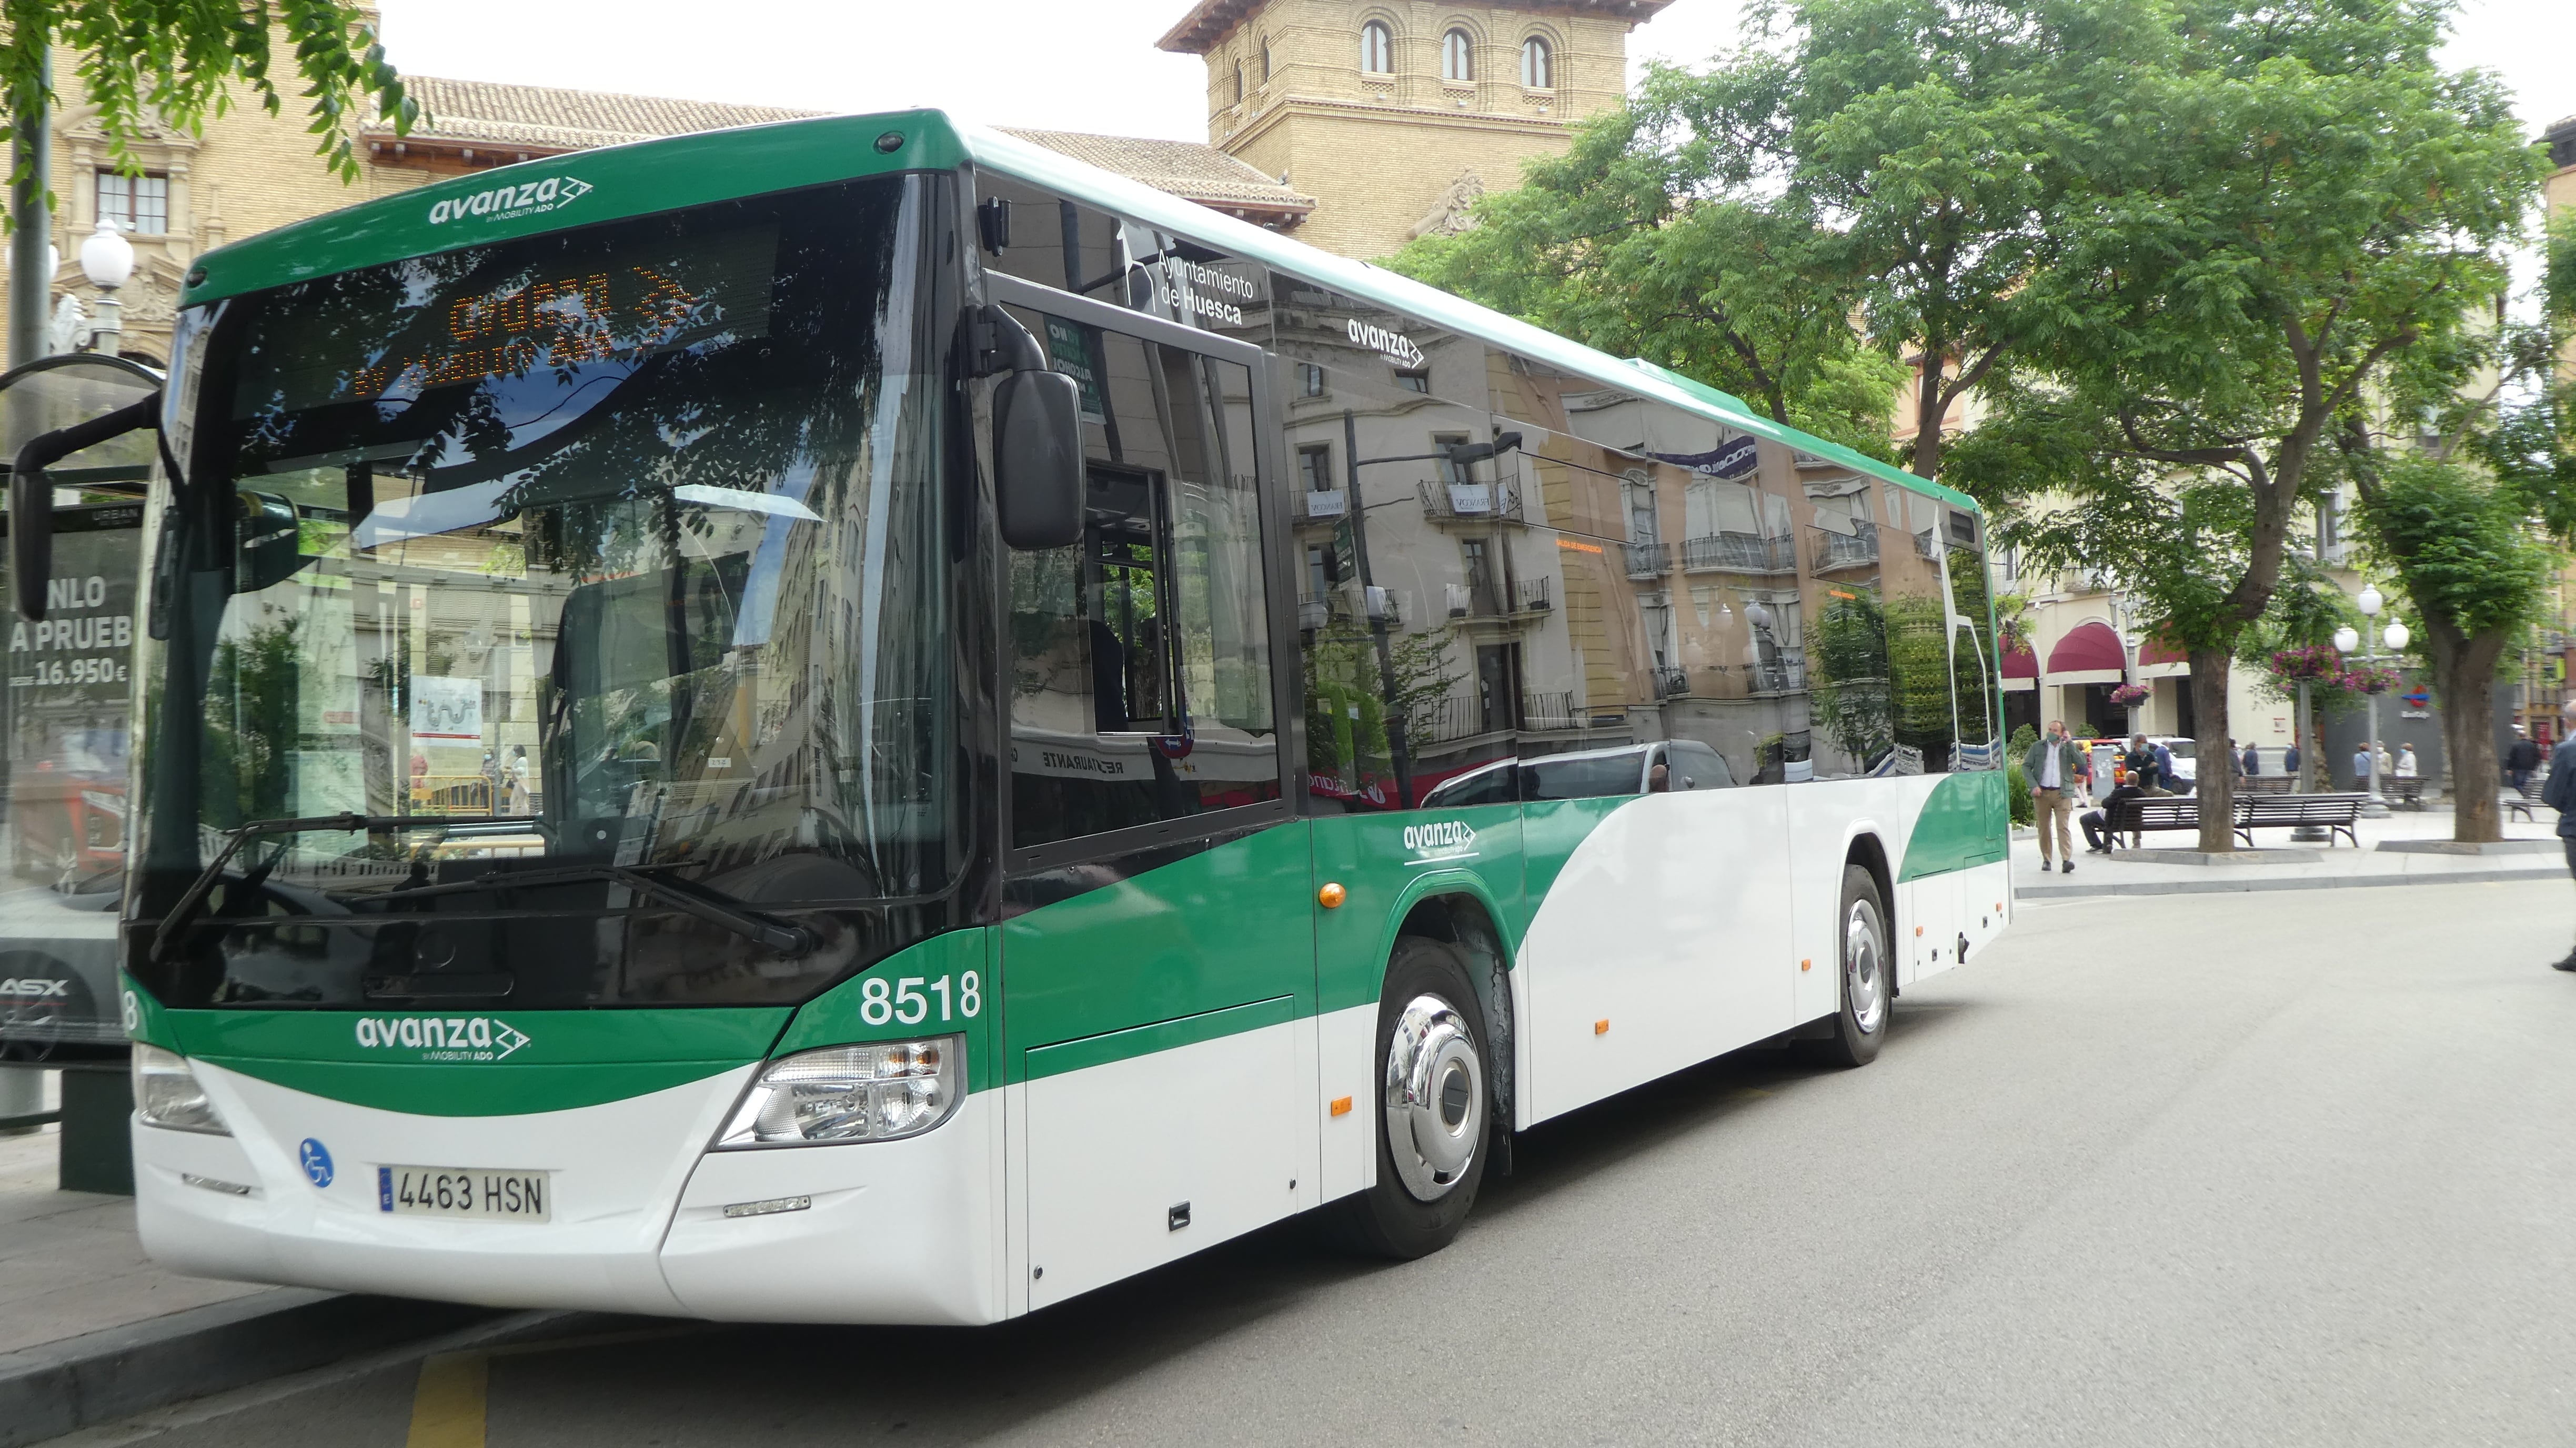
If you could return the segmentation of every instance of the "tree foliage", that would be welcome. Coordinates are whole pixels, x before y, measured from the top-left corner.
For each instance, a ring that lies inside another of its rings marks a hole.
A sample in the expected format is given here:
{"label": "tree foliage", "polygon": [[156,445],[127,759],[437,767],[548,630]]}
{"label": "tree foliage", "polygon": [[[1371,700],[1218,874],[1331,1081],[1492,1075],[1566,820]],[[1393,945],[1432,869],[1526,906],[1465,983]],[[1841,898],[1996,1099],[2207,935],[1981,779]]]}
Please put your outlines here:
{"label": "tree foliage", "polygon": [[[368,106],[406,135],[421,115],[358,6],[346,0],[6,0],[0,6],[8,27],[0,58],[10,103],[0,129],[14,135],[15,120],[38,95],[55,104],[48,58],[55,44],[76,52],[79,81],[119,169],[141,171],[131,145],[160,126],[196,133],[208,116],[226,114],[238,86],[271,115],[282,114],[286,87],[304,103],[318,154],[346,182],[358,178],[354,125]],[[273,56],[291,56],[292,74],[279,74]],[[11,180],[23,180],[27,163],[21,158]]]}
{"label": "tree foliage", "polygon": [[[2021,302],[2041,319],[2020,371],[1994,390],[1995,412],[1960,453],[1955,477],[2008,512],[2007,531],[2041,562],[2105,565],[2190,653],[2203,753],[2227,740],[2225,670],[2244,630],[2265,613],[2281,578],[2295,514],[2335,476],[2332,433],[2410,351],[2449,348],[2503,283],[2502,252],[2518,234],[2538,173],[2502,91],[2488,76],[2443,71],[2432,57],[2450,8],[2446,0],[2290,0],[2259,6],[2200,0],[2159,9],[2156,29],[2128,29],[2138,62],[2100,100],[2103,121],[2052,264],[2032,272]],[[2223,809],[2204,807],[2204,847],[2228,848]],[[2223,806],[2231,784],[2223,770],[2202,785]]]}

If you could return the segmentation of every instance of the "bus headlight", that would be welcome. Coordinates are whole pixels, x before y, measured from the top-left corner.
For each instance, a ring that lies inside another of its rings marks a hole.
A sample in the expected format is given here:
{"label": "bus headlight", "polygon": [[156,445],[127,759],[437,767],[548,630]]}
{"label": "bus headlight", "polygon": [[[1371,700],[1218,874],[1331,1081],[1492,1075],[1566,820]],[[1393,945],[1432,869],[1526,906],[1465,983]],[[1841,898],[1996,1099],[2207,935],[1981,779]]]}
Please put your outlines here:
{"label": "bus headlight", "polygon": [[948,1037],[825,1048],[798,1053],[772,1062],[756,1078],[714,1144],[715,1149],[890,1140],[933,1130],[952,1114],[963,1095],[963,1037]]}
{"label": "bus headlight", "polygon": [[131,1065],[134,1098],[139,1119],[146,1125],[207,1134],[231,1135],[194,1075],[185,1058],[163,1049],[139,1043],[132,1046]]}

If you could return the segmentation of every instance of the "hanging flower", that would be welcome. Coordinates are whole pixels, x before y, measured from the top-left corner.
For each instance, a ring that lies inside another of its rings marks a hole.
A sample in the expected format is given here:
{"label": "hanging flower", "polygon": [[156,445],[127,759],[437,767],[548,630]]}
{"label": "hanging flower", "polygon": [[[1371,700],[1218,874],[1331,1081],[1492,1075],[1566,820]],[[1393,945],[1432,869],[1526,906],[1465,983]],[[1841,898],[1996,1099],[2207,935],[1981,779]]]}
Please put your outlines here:
{"label": "hanging flower", "polygon": [[2151,696],[2151,689],[2143,684],[2128,683],[2111,690],[2109,698],[2114,705],[2122,707],[2132,707],[2145,703]]}
{"label": "hanging flower", "polygon": [[2350,691],[2375,695],[2389,692],[2402,687],[2403,677],[2398,669],[2382,666],[2357,666],[2344,671],[2339,681],[2340,686]]}
{"label": "hanging flower", "polygon": [[2329,645],[2317,644],[2285,649],[2272,654],[2269,661],[2270,672],[2278,679],[2290,684],[2305,682],[2344,687],[2341,681],[2346,671],[2342,656]]}

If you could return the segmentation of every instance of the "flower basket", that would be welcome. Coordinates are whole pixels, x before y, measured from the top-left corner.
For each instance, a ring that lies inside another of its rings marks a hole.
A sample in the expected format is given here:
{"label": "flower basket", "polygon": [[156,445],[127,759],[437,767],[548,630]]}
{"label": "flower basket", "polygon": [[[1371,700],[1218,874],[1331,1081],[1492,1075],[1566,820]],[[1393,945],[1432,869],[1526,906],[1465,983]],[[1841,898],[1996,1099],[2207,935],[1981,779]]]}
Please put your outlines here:
{"label": "flower basket", "polygon": [[2131,683],[2122,685],[2112,690],[2108,696],[2111,703],[2120,707],[2134,707],[2145,703],[2151,696],[2151,689],[2141,684]]}

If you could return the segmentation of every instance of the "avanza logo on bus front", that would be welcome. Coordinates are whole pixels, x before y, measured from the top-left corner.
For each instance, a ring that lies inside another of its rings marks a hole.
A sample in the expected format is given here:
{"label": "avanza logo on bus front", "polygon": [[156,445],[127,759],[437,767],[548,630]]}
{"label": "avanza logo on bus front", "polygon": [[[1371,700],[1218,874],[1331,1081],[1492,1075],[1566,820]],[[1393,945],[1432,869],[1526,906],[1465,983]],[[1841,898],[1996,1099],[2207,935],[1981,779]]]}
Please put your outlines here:
{"label": "avanza logo on bus front", "polygon": [[573,202],[594,188],[593,184],[570,176],[555,176],[514,186],[501,186],[467,196],[440,200],[431,206],[427,220],[433,226],[470,216],[503,219],[547,213]]}
{"label": "avanza logo on bus front", "polygon": [[499,1019],[484,1016],[462,1017],[408,1016],[391,1018],[361,1017],[355,1024],[355,1040],[361,1048],[418,1052],[416,1060],[427,1062],[496,1062],[531,1042],[531,1037]]}

